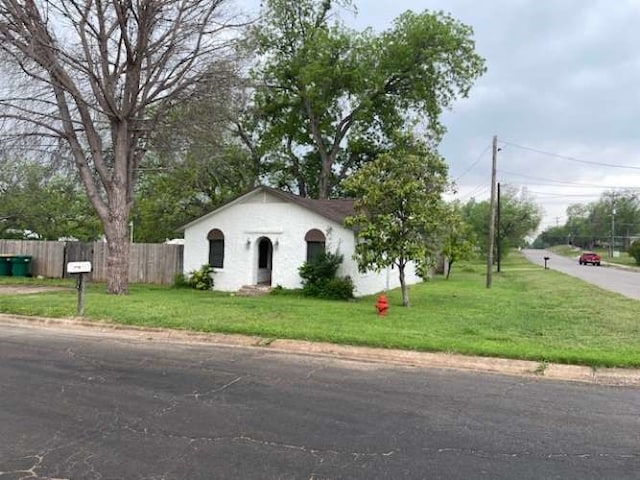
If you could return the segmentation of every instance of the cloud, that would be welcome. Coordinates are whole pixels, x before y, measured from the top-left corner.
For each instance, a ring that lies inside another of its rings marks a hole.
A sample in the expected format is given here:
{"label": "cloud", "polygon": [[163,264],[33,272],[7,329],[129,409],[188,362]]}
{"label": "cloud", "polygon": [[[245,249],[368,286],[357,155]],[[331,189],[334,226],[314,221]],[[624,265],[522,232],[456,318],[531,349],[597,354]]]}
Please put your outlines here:
{"label": "cloud", "polygon": [[[543,2],[523,0],[515,1],[490,2],[448,1],[454,15],[473,25],[477,36],[478,50],[486,57],[488,71],[472,91],[469,99],[458,102],[445,117],[449,132],[442,145],[443,152],[450,161],[453,174],[463,171],[475,161],[483,146],[489,143],[494,132],[501,139],[566,156],[603,163],[640,166],[640,140],[637,134],[637,120],[640,109],[640,55],[637,50],[640,43],[640,10],[635,2],[601,2],[565,1]],[[504,175],[504,179],[540,192],[535,198],[547,209],[546,222],[562,216],[569,203],[594,201],[606,188],[640,188],[640,171],[584,164],[511,148],[507,146],[499,155],[499,167],[517,175]],[[470,191],[488,182],[489,156],[462,179],[461,191]],[[543,182],[527,177],[541,177],[551,181]],[[585,189],[584,183],[592,185],[592,189]]]}

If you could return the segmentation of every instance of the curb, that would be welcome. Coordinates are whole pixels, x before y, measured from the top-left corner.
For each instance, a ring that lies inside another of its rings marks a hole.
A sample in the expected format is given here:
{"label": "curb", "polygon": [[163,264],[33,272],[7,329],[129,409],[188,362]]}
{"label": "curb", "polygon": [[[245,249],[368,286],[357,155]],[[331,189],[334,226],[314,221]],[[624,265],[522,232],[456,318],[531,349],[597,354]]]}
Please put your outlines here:
{"label": "curb", "polygon": [[92,322],[77,318],[53,318],[0,314],[0,323],[54,329],[61,329],[101,336],[105,334],[150,342],[167,343],[211,344],[221,346],[263,349],[275,352],[333,358],[343,360],[364,362],[374,364],[403,366],[417,368],[430,368],[489,373],[552,380],[569,381],[611,386],[623,386],[640,387],[640,370],[619,368],[593,368],[585,366],[557,364],[525,360],[514,360],[501,358],[468,356],[457,354],[424,352],[343,345],[315,342],[281,339],[271,339],[263,337],[232,334],[211,333],[133,326],[103,322]]}

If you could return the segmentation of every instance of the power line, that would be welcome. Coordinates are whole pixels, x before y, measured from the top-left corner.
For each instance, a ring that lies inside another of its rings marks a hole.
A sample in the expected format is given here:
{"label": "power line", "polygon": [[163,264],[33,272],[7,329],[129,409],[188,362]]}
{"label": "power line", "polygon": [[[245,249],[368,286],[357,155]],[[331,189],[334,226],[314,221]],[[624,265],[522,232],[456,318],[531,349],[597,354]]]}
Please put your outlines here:
{"label": "power line", "polygon": [[459,198],[460,202],[470,198],[481,195],[485,193],[490,190],[490,186],[487,186],[483,184],[475,187],[471,192],[464,195]]}
{"label": "power line", "polygon": [[563,194],[550,192],[546,192],[532,191],[527,188],[527,192],[532,194],[539,195],[547,196],[557,198],[569,198],[573,197],[578,198],[597,198],[602,196],[602,193],[574,194]]}
{"label": "power line", "polygon": [[533,152],[552,157],[559,158],[579,163],[591,165],[602,166],[616,168],[636,170],[640,171],[640,167],[630,166],[600,162],[589,161],[555,153],[533,148],[502,140],[501,142],[505,145],[507,145],[524,150]]}
{"label": "power line", "polygon": [[[607,189],[630,190],[640,190],[640,187],[632,187],[610,186],[604,186],[600,184],[589,184],[585,183],[569,182],[528,175],[511,172],[503,170],[498,170],[499,173],[509,175],[530,179],[543,181],[546,182],[551,182],[548,184],[558,184],[570,186],[576,188],[596,188]],[[534,184],[537,185],[546,185],[544,184]]]}
{"label": "power line", "polygon": [[491,147],[491,145],[487,145],[485,148],[474,162],[461,174],[456,177],[452,182],[456,182],[461,178],[472,170],[478,163],[486,153]]}

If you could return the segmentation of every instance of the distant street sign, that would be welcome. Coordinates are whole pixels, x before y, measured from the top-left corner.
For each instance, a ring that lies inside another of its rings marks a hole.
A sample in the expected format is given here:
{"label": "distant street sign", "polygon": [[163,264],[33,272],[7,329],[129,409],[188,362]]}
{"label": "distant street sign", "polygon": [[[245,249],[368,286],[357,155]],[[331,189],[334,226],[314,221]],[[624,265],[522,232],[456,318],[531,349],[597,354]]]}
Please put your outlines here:
{"label": "distant street sign", "polygon": [[67,272],[71,274],[86,273],[90,273],[92,270],[92,266],[91,262],[87,261],[79,261],[77,262],[69,262],[67,265]]}

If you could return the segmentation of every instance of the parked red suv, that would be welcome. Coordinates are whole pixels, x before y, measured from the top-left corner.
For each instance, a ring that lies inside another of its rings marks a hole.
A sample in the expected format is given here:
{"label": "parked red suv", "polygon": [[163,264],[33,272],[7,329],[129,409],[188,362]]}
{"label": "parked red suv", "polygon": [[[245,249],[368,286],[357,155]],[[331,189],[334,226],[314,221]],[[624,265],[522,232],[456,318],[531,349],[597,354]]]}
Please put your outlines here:
{"label": "parked red suv", "polygon": [[601,258],[600,257],[597,253],[593,252],[584,252],[580,255],[579,260],[579,264],[582,265],[590,264],[598,266],[600,266],[601,262]]}

